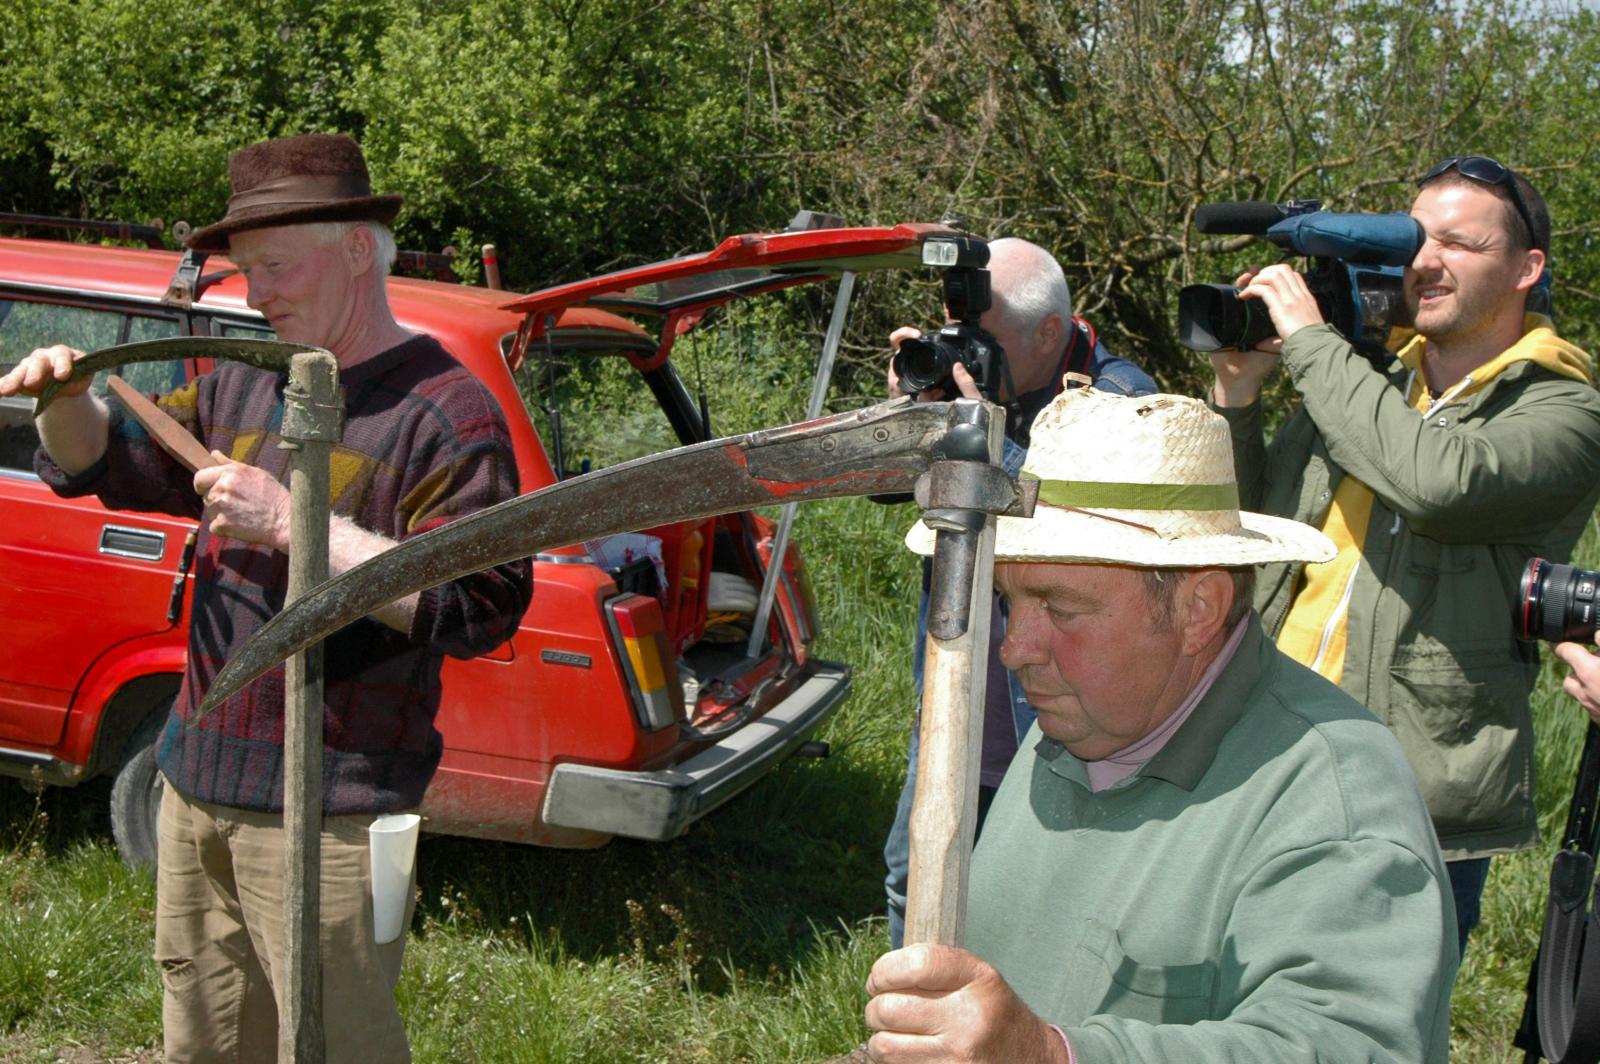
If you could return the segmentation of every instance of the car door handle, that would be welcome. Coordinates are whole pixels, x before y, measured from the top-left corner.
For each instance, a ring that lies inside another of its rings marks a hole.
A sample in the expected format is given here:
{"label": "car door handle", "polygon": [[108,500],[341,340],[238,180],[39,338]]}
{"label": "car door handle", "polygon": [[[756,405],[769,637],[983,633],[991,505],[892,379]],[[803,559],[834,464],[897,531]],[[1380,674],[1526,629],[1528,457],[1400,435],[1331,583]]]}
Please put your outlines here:
{"label": "car door handle", "polygon": [[109,524],[102,527],[98,550],[104,554],[158,562],[164,555],[166,534],[132,527]]}

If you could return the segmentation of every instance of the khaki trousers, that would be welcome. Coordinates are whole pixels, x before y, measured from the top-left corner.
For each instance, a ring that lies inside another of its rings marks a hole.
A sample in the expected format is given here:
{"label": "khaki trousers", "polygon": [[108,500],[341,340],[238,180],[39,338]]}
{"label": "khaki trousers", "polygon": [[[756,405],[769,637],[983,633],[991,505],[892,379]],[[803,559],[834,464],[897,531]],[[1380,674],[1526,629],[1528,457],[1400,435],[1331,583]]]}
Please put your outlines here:
{"label": "khaki trousers", "polygon": [[[277,1060],[278,1027],[273,975],[287,964],[284,937],[284,875],[288,841],[279,814],[258,813],[189,800],[168,783],[161,805],[155,957],[162,970],[164,989],[163,1023],[166,1064],[271,1064]],[[382,947],[374,943],[367,830],[373,815],[325,817],[321,839],[321,917],[322,1013],[328,1062],[409,1062],[409,1048],[393,994],[400,973],[406,935]],[[404,923],[409,926],[415,890]]]}

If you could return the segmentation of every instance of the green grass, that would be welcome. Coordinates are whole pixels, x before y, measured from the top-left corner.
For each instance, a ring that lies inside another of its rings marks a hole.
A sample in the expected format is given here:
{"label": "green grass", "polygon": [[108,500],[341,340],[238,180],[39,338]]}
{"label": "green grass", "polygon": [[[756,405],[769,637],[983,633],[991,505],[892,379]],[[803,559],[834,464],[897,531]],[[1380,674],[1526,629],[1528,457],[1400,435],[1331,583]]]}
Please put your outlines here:
{"label": "green grass", "polygon": [[[398,995],[418,1062],[578,1061],[765,1062],[818,1061],[846,1052],[866,1036],[860,1021],[865,973],[884,945],[880,849],[899,784],[911,702],[904,661],[914,617],[916,562],[896,545],[910,513],[850,500],[803,509],[799,529],[827,615],[822,652],[856,663],[856,693],[826,730],[834,755],[825,761],[792,761],[678,841],[664,846],[620,840],[598,851],[554,851],[452,838],[427,838],[421,847],[420,902]],[[0,795],[0,1061],[150,1060],[160,1037],[160,988],[151,950],[153,882],[122,868],[108,839],[100,785],[32,794],[9,784]],[[1541,820],[1547,842],[1540,851],[1495,860],[1483,917],[1454,994],[1454,1060],[1468,1064],[1521,1060],[1509,1047],[1540,923],[1549,856],[1562,826],[1585,717],[1559,694],[1556,670],[1547,668],[1537,695]],[[1580,557],[1593,565],[1599,552],[1587,542]]]}

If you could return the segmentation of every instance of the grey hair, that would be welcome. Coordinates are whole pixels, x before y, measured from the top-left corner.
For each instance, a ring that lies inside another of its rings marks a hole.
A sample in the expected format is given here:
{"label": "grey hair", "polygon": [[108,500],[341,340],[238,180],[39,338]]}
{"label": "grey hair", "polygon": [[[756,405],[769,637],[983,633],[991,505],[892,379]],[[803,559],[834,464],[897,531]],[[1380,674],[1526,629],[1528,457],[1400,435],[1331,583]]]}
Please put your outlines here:
{"label": "grey hair", "polygon": [[1019,268],[1008,270],[1003,292],[997,291],[995,302],[1010,323],[1024,332],[1032,332],[1052,313],[1060,314],[1063,330],[1068,326],[1073,312],[1070,290],[1062,268],[1053,255],[1038,245],[1024,239],[1009,237],[990,241],[991,261],[998,255],[1017,259]]}
{"label": "grey hair", "polygon": [[375,264],[380,277],[389,274],[396,260],[398,252],[396,240],[391,230],[384,224],[373,221],[328,221],[307,223],[304,227],[316,241],[324,245],[331,244],[341,239],[358,226],[365,226],[373,237],[375,244]]}

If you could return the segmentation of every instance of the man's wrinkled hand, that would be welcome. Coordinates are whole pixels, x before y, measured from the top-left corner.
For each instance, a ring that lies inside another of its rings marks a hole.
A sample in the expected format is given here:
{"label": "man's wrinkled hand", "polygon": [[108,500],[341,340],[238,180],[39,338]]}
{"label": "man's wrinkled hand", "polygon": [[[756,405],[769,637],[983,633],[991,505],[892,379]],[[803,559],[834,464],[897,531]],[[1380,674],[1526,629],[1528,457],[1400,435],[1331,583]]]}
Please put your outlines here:
{"label": "man's wrinkled hand", "polygon": [[[72,372],[73,362],[86,356],[84,352],[59,344],[44,348],[36,349],[22,359],[0,378],[0,397],[23,395],[37,398],[51,381],[69,382]],[[71,381],[63,386],[61,394],[66,397],[80,396],[89,390],[93,379],[87,376],[79,380]]]}
{"label": "man's wrinkled hand", "polygon": [[1065,1043],[1043,1020],[1033,1014],[993,967],[969,952],[948,946],[916,945],[882,955],[873,966],[865,988],[871,997],[864,1018],[874,1033],[867,1045],[869,1057],[881,1064],[908,1062],[952,1062],[1008,1064],[1067,1061]]}
{"label": "man's wrinkled hand", "polygon": [[287,489],[267,473],[248,464],[231,461],[219,451],[212,451],[219,464],[196,471],[193,482],[194,490],[203,497],[210,520],[209,527],[212,534],[264,545],[285,552],[289,550],[290,530],[290,497]]}

